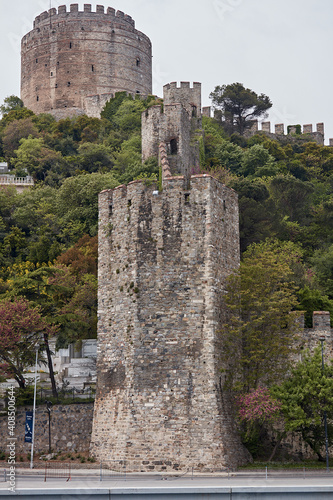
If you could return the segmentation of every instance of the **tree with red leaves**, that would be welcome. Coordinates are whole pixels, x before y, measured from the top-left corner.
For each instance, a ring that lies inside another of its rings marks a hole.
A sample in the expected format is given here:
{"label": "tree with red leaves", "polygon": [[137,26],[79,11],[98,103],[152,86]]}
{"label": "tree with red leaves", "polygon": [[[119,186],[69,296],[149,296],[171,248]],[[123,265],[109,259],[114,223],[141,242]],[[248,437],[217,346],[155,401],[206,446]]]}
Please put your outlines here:
{"label": "tree with red leaves", "polygon": [[25,368],[34,364],[35,354],[35,348],[40,336],[49,335],[53,334],[55,330],[41,315],[39,307],[31,307],[28,300],[21,298],[15,298],[11,300],[0,301],[0,369],[2,373],[15,378],[21,388],[25,388],[26,382],[23,374]]}

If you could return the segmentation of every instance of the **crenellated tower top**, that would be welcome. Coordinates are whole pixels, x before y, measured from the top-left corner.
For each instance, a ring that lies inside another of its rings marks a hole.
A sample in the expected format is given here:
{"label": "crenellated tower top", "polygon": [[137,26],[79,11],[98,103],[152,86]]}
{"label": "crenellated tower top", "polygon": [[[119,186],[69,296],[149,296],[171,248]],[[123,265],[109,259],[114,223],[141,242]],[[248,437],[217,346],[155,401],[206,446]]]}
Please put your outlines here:
{"label": "crenellated tower top", "polygon": [[132,17],[119,10],[116,11],[114,8],[108,7],[105,11],[105,7],[102,5],[96,5],[96,11],[92,10],[92,4],[84,4],[83,12],[79,10],[79,4],[71,4],[68,12],[66,5],[59,6],[58,9],[52,8],[47,11],[43,12],[35,18],[34,23],[34,28],[51,20],[55,20],[55,16],[65,17],[72,16],[83,17],[87,15],[96,17],[100,16],[112,18],[116,18],[120,20],[124,21],[135,27],[135,22]]}
{"label": "crenellated tower top", "polygon": [[201,83],[197,82],[194,82],[192,88],[189,82],[180,82],[180,86],[177,85],[177,82],[172,82],[167,84],[163,88],[163,94],[164,104],[166,105],[174,103],[181,103],[186,110],[190,116],[195,116],[199,118],[201,115]]}
{"label": "crenellated tower top", "polygon": [[87,113],[91,116],[99,116],[106,101],[114,96],[116,92],[125,91],[130,94],[148,95],[152,93],[152,66],[151,43],[147,36],[135,28],[135,23],[132,17],[119,10],[98,4],[93,12],[92,4],[84,4],[83,10],[79,10],[79,4],[73,3],[68,7],[64,5],[43,12],[35,18],[32,30],[23,37],[21,47],[21,97],[25,105],[36,113],[52,113],[57,119]]}

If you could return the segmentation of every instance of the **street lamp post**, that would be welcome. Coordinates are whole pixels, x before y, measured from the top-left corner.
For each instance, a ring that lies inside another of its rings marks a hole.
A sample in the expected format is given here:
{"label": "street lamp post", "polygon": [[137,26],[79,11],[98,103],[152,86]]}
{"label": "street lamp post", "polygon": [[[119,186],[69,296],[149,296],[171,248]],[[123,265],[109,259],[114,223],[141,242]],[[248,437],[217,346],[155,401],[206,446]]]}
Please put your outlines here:
{"label": "street lamp post", "polygon": [[37,341],[35,348],[36,352],[35,367],[35,372],[34,391],[33,412],[32,431],[31,452],[31,458],[30,467],[32,470],[33,466],[33,461],[34,445],[34,441],[35,421],[36,399],[37,379],[37,368],[38,358],[39,344]]}
{"label": "street lamp post", "polygon": [[[329,460],[328,441],[328,434],[327,423],[327,419],[326,408],[324,411],[324,421],[325,435],[325,439],[326,459],[326,468],[328,472],[329,470]],[[324,352],[323,345],[325,340],[326,340],[325,336],[321,336],[319,339],[321,343],[322,363],[322,372],[324,376],[324,372],[325,368],[324,365]]]}

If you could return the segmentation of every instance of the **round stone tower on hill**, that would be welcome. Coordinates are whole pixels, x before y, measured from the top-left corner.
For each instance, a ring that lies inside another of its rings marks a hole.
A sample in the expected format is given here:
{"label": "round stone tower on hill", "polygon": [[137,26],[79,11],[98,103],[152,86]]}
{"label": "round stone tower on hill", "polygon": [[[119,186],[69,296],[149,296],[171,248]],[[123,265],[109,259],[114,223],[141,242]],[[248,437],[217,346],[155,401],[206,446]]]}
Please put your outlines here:
{"label": "round stone tower on hill", "polygon": [[79,11],[78,4],[71,4],[68,12],[66,6],[61,6],[57,9],[53,8],[36,17],[33,30],[23,37],[21,51],[21,97],[27,107],[36,113],[51,113],[58,118],[86,113],[91,116],[98,116],[106,101],[119,91],[126,91],[133,94],[139,93],[145,95],[152,94],[152,66],[151,43],[148,37],[136,29],[134,20],[123,12],[97,5],[95,13],[90,4],[85,4],[83,12]]}

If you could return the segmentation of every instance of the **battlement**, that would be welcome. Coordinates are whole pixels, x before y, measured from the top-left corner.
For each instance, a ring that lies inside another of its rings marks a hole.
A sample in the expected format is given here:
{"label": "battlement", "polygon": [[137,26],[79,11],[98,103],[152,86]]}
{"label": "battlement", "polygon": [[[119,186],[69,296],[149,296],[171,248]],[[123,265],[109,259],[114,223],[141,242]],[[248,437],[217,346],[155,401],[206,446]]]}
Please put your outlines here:
{"label": "battlement", "polygon": [[[294,125],[289,125],[286,129],[288,134],[296,134],[301,132],[302,134],[315,133],[315,132],[324,135],[324,123],[316,123],[316,131],[313,130],[313,124],[304,124],[299,132],[299,128],[302,126]],[[268,122],[261,122],[261,131],[269,133],[273,133],[271,130],[271,122],[267,121]],[[274,133],[280,136],[284,134],[285,127],[282,123],[280,124],[275,124],[275,128]],[[259,124],[258,120],[254,120],[250,131],[254,133],[260,131]]]}
{"label": "battlement", "polygon": [[285,125],[283,123],[275,124],[274,133],[271,129],[271,121],[261,122],[261,131],[259,128],[259,124],[258,120],[254,120],[251,127],[246,135],[251,136],[259,132],[263,132],[267,134],[271,134],[274,139],[274,136],[281,136],[288,135],[286,136],[299,135],[297,136],[306,135],[311,136],[318,144],[323,145],[324,143],[324,123],[321,122],[316,124],[316,131],[312,124],[296,125],[288,125],[285,129]]}
{"label": "battlement", "polygon": [[105,7],[102,5],[96,5],[96,11],[92,11],[92,4],[84,4],[83,12],[79,10],[79,4],[70,4],[69,12],[66,5],[59,6],[57,11],[57,8],[52,8],[47,11],[43,12],[35,18],[33,25],[35,29],[44,23],[44,21],[55,21],[57,16],[64,17],[64,15],[67,17],[72,15],[76,17],[97,16],[102,16],[107,20],[113,18],[116,20],[120,20],[130,24],[134,29],[135,25],[135,22],[132,17],[119,10],[117,12],[114,8],[108,7],[105,12]]}
{"label": "battlement", "polygon": [[164,89],[168,90],[173,89],[193,89],[199,88],[201,93],[201,83],[199,82],[193,82],[193,86],[191,88],[190,83],[191,82],[186,82],[182,81],[184,82],[180,82],[180,86],[177,86],[177,82],[172,82],[164,85],[163,88]]}
{"label": "battlement", "polygon": [[201,115],[201,83],[197,82],[193,82],[192,88],[190,82],[180,82],[180,86],[177,85],[177,82],[172,82],[163,86],[163,94],[164,104],[166,105],[174,103],[181,103],[188,113],[189,113],[190,117],[194,116],[200,119]]}

